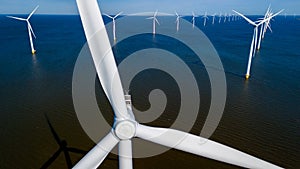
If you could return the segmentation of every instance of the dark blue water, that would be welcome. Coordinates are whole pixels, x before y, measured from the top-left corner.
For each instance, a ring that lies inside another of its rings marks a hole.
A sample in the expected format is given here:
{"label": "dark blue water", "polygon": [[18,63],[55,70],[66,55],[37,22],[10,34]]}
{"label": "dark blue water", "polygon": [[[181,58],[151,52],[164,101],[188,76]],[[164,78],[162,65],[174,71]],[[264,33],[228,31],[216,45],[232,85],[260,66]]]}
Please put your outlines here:
{"label": "dark blue water", "polygon": [[[37,52],[36,56],[31,55],[29,45],[26,24],[0,16],[0,52],[0,97],[1,101],[0,106],[0,168],[39,168],[54,154],[58,147],[51,133],[44,114],[48,115],[51,122],[60,137],[66,140],[68,145],[84,150],[89,150],[94,144],[82,130],[78,121],[73,107],[72,96],[72,76],[75,63],[79,53],[86,40],[82,28],[79,16],[56,16],[38,15],[31,18],[31,22],[38,39],[34,41]],[[268,32],[262,43],[261,49],[254,59],[252,67],[251,78],[246,82],[243,77],[245,73],[253,29],[249,24],[242,20],[211,25],[211,19],[205,28],[202,21],[200,17],[195,24],[206,34],[219,53],[225,70],[227,83],[227,100],[224,114],[220,124],[211,139],[231,146],[286,168],[300,168],[300,55],[299,51],[300,33],[300,21],[292,17],[278,17],[272,24],[273,33]],[[177,151],[172,150],[158,156],[144,159],[134,159],[134,165],[139,168],[235,168],[232,166]],[[201,62],[187,59],[188,65],[199,72],[193,72],[199,76],[205,76],[206,72]],[[204,94],[200,112],[207,111],[210,102],[204,100],[209,98],[209,85],[203,85],[200,93]],[[191,132],[198,135],[206,117],[205,113],[199,116]],[[110,155],[110,159],[105,161],[102,168],[118,168],[117,156]],[[50,168],[66,168],[66,162],[62,153],[52,164]],[[151,81],[155,77],[159,78],[155,71],[139,78],[145,81]],[[158,36],[154,40],[158,45],[163,45],[168,39]],[[83,155],[70,153],[73,164],[79,160]],[[145,42],[151,43],[154,39],[145,37]],[[120,54],[116,56],[120,62],[125,56]],[[164,122],[163,118],[154,123],[160,126],[160,120]],[[136,101],[142,107],[146,104]],[[137,83],[135,88],[142,89]],[[151,88],[150,84],[144,88]],[[190,17],[184,19],[191,21]],[[133,95],[133,99],[139,97]],[[204,79],[199,77],[199,81]]]}

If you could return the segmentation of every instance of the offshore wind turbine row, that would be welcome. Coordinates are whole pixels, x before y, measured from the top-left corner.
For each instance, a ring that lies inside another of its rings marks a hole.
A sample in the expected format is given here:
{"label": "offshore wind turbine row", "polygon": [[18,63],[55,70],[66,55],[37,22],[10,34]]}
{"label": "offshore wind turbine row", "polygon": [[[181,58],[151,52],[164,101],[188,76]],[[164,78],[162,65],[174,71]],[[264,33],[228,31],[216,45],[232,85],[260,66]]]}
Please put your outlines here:
{"label": "offshore wind turbine row", "polygon": [[[252,60],[256,53],[261,48],[262,38],[263,40],[268,29],[272,32],[271,25],[271,19],[280,14],[283,10],[280,11],[275,14],[274,15],[272,11],[269,6],[263,18],[259,18],[257,21],[253,21],[248,18],[244,15],[234,10],[232,11],[236,14],[225,13],[223,15],[220,11],[219,15],[215,14],[210,15],[206,12],[201,16],[203,23],[203,27],[207,26],[208,21],[209,21],[211,17],[211,24],[214,25],[218,17],[218,24],[222,23],[235,21],[239,20],[243,18],[253,26],[254,30],[250,47],[248,62],[245,77],[247,79],[249,79],[250,75]],[[26,21],[27,25],[29,40],[32,54],[35,54],[36,52],[33,41],[33,37],[36,38],[36,36],[31,25],[29,21],[32,15],[35,13],[39,6],[36,6],[34,10],[29,14],[27,18],[23,18],[12,16],[7,16],[7,17],[21,21]],[[120,12],[114,16],[104,13],[102,14],[106,16],[112,20],[113,26],[113,38],[115,42],[117,38],[116,35],[116,19],[124,12]],[[155,36],[156,32],[156,26],[160,24],[157,18],[158,14],[159,14],[157,9],[151,17],[145,19],[152,19],[152,32]],[[172,16],[176,16],[175,25],[176,23],[176,31],[178,32],[180,28],[180,19],[184,17],[183,15],[179,15],[175,10],[175,14]],[[201,17],[192,11],[192,18],[191,20],[192,24],[192,28],[195,28],[197,18]],[[258,30],[260,26],[260,31]]]}
{"label": "offshore wind turbine row", "polygon": [[[253,21],[248,18],[244,15],[234,10],[232,11],[239,15],[243,18],[250,24],[254,27],[254,30],[250,48],[248,61],[247,68],[245,76],[246,79],[249,79],[250,75],[251,68],[252,64],[252,60],[256,53],[256,51],[260,49],[261,41],[261,40],[263,36],[263,32],[265,32],[268,27],[271,31],[270,24],[270,20],[281,13],[284,10],[281,10],[278,12],[274,14],[271,12],[270,7],[269,7],[264,17],[256,21]],[[259,34],[258,30],[261,25],[261,31]]]}

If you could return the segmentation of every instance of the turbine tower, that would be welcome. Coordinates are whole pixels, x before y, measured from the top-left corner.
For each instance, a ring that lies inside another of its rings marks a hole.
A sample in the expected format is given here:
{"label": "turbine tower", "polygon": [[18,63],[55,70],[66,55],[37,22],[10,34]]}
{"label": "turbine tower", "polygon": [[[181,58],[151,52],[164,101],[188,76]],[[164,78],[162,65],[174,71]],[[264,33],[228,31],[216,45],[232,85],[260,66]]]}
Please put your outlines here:
{"label": "turbine tower", "polygon": [[35,37],[33,38],[36,38],[35,34],[31,25],[29,21],[31,17],[35,12],[38,8],[40,6],[36,6],[36,7],[29,15],[26,19],[24,18],[17,17],[11,16],[6,16],[9,18],[15,19],[21,21],[25,21],[27,24],[27,26],[29,38],[31,49],[32,54],[35,54],[36,52],[35,48],[34,47],[32,35]]}
{"label": "turbine tower", "polygon": [[153,19],[153,35],[157,34],[156,33],[156,22],[159,26],[160,25],[156,17],[158,12],[158,11],[157,9],[155,13],[154,13],[153,17],[145,18],[148,19]]}
{"label": "turbine tower", "polygon": [[[216,142],[188,133],[172,129],[146,126],[137,122],[134,117],[128,95],[124,96],[124,92],[116,63],[106,31],[99,32],[98,30],[105,29],[105,27],[97,1],[98,0],[76,0],[85,34],[93,60],[99,80],[106,95],[111,105],[115,115],[115,121],[112,130],[88,153],[74,166],[74,169],[85,169],[98,168],[112,149],[118,144],[119,158],[119,168],[124,169],[133,169],[132,156],[132,139],[136,137],[158,144],[176,149],[197,155],[202,156],[231,164],[248,168],[279,169],[279,167],[242,152]],[[200,144],[201,140],[205,141]]]}
{"label": "turbine tower", "polygon": [[254,57],[256,49],[257,49],[258,33],[258,27],[274,17],[281,13],[284,10],[282,10],[271,16],[265,19],[254,22],[242,14],[234,10],[232,11],[234,12],[242,17],[253,26],[254,26],[254,31],[252,40],[249,55],[248,64],[246,73],[245,78],[248,79],[249,79],[250,75],[250,73],[252,58]]}
{"label": "turbine tower", "polygon": [[113,37],[115,42],[116,40],[116,24],[115,20],[118,16],[122,14],[122,12],[119,12],[118,14],[114,16],[114,17],[107,14],[103,13],[105,15],[111,19],[112,19],[113,25]]}

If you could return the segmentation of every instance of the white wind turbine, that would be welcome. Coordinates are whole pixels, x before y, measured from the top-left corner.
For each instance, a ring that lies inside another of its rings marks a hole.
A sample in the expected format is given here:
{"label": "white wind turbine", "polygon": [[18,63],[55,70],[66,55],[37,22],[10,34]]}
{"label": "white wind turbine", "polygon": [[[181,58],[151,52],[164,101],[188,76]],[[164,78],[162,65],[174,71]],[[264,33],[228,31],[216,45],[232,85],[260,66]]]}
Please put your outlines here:
{"label": "white wind turbine", "polygon": [[[270,25],[270,20],[272,19],[268,20],[261,26],[260,31],[258,43],[257,50],[260,50],[261,44],[261,42],[264,37],[268,27],[270,30],[271,31],[272,31]],[[269,18],[269,17],[273,14],[270,9],[270,4],[267,10],[263,19]]]}
{"label": "white wind turbine", "polygon": [[192,24],[194,29],[195,25],[196,19],[195,21],[196,17],[197,17],[199,16],[195,15],[194,11],[193,13],[192,11]]}
{"label": "white wind turbine", "polygon": [[224,16],[224,24],[226,22],[227,18],[227,13],[225,13]]}
{"label": "white wind turbine", "polygon": [[103,14],[112,19],[113,25],[113,37],[115,42],[116,40],[116,24],[115,19],[123,13],[121,12],[118,13],[118,14],[114,16],[114,17],[104,13]]}
{"label": "white wind turbine", "polygon": [[8,16],[6,17],[22,21],[26,21],[27,25],[28,33],[30,42],[31,50],[32,54],[35,54],[36,51],[34,47],[32,35],[35,37],[33,38],[36,38],[35,34],[31,25],[29,21],[29,20],[34,13],[38,8],[40,6],[36,6],[36,7],[29,15],[25,20],[25,18],[21,18],[12,16]]}
{"label": "white wind turbine", "polygon": [[242,17],[253,26],[254,26],[254,31],[252,40],[249,55],[248,64],[246,74],[245,76],[248,80],[250,76],[250,72],[252,59],[254,57],[256,49],[257,49],[258,35],[258,27],[263,24],[267,21],[271,19],[281,13],[284,10],[282,10],[271,16],[265,19],[254,22],[242,14],[234,10],[232,11],[234,12]]}
{"label": "white wind turbine", "polygon": [[[115,121],[112,130],[88,153],[74,166],[74,169],[94,169],[101,165],[103,161],[112,149],[118,144],[119,158],[119,168],[124,169],[133,169],[132,156],[132,138],[136,137],[158,144],[180,150],[197,155],[202,156],[224,162],[239,166],[250,168],[278,169],[279,167],[242,152],[216,142],[194,135],[176,130],[165,128],[150,127],[139,123],[135,120],[131,105],[130,95],[124,95],[124,93],[115,60],[110,44],[100,10],[98,6],[97,0],[77,0],[77,4],[82,22],[85,34],[93,60],[99,80],[106,95],[111,105],[115,115]],[[205,141],[200,144],[200,140]]]}
{"label": "white wind turbine", "polygon": [[206,26],[206,23],[209,18],[208,19],[207,12],[205,12],[205,13],[202,17],[204,20],[204,26]]}
{"label": "white wind turbine", "polygon": [[216,13],[215,12],[212,16],[212,24],[216,23],[215,22]]}
{"label": "white wind turbine", "polygon": [[178,33],[180,25],[180,20],[181,16],[175,11],[175,13],[177,17],[175,22],[176,24],[176,29]]}
{"label": "white wind turbine", "polygon": [[219,23],[221,23],[222,17],[222,13],[220,11],[219,18]]}
{"label": "white wind turbine", "polygon": [[156,34],[156,22],[159,26],[160,24],[157,19],[156,17],[158,12],[159,11],[156,11],[153,16],[154,17],[145,18],[148,19],[153,19],[153,34]]}

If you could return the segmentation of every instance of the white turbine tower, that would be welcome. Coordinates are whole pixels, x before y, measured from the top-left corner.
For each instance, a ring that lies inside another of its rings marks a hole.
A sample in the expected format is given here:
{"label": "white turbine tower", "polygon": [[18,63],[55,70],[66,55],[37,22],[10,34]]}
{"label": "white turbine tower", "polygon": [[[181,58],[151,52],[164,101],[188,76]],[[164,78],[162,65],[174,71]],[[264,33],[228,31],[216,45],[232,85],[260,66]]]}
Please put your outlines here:
{"label": "white turbine tower", "polygon": [[175,11],[176,17],[177,15],[176,19],[175,24],[176,22],[176,29],[178,33],[180,25],[180,20],[181,16]]}
{"label": "white turbine tower", "polygon": [[156,34],[156,22],[159,26],[160,24],[157,19],[156,17],[158,12],[159,11],[156,11],[153,16],[154,17],[145,18],[148,19],[153,19],[153,34]]}
{"label": "white turbine tower", "polygon": [[[106,31],[98,31],[105,29],[105,27],[97,1],[98,0],[77,0],[77,3],[85,34],[93,60],[99,80],[115,114],[115,121],[112,130],[90,151],[74,166],[74,169],[94,169],[101,165],[103,161],[112,149],[118,144],[119,158],[119,169],[133,169],[132,158],[132,138],[136,137],[158,144],[176,149],[197,155],[206,157],[231,164],[248,168],[255,168],[276,169],[281,168],[272,164],[242,152],[221,144],[198,136],[172,129],[164,128],[150,127],[139,123],[135,120],[128,95],[124,96],[124,93],[115,60]],[[205,140],[205,141],[200,144],[200,140]]]}
{"label": "white turbine tower", "polygon": [[123,13],[121,12],[120,11],[117,15],[113,16],[111,16],[107,14],[103,13],[103,14],[112,19],[113,25],[113,37],[115,42],[116,40],[116,24],[115,19]]}
{"label": "white turbine tower", "polygon": [[253,26],[254,26],[254,31],[252,40],[249,55],[248,64],[246,73],[245,78],[248,79],[249,79],[250,75],[250,73],[252,58],[254,57],[256,49],[257,49],[258,35],[258,27],[263,24],[270,19],[271,19],[281,13],[284,10],[282,10],[271,16],[265,19],[254,22],[242,14],[234,10],[232,11],[234,12],[242,17]]}
{"label": "white turbine tower", "polygon": [[35,54],[36,51],[34,47],[32,35],[35,37],[33,38],[36,38],[35,34],[31,25],[29,21],[31,17],[38,8],[40,6],[36,6],[36,7],[29,15],[25,20],[25,18],[21,18],[12,16],[8,16],[6,17],[22,21],[26,21],[27,25],[28,33],[30,42],[31,50],[32,54]]}
{"label": "white turbine tower", "polygon": [[192,22],[193,28],[194,30],[196,20],[194,19],[197,19],[195,18],[199,16],[195,15],[194,11],[193,13],[192,11]]}
{"label": "white turbine tower", "polygon": [[206,26],[206,23],[209,18],[208,19],[207,12],[205,12],[205,13],[202,17],[204,20],[204,26]]}

